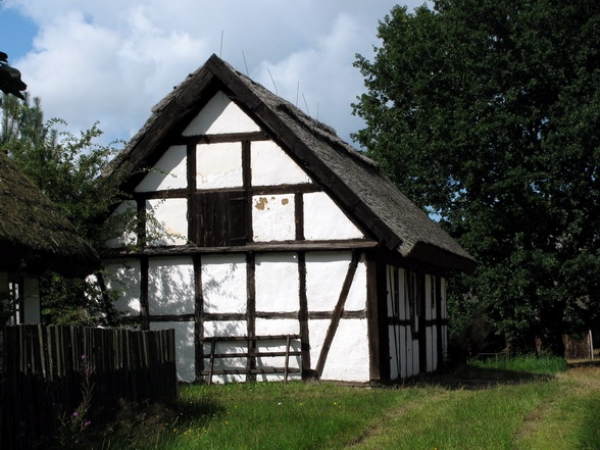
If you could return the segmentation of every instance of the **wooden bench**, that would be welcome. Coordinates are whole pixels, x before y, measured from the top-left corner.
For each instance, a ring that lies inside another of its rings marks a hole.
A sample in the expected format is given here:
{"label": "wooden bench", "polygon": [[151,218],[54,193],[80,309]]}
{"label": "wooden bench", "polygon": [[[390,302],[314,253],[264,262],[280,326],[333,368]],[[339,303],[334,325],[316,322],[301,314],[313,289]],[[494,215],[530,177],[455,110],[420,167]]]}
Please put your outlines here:
{"label": "wooden bench", "polygon": [[[208,385],[212,384],[212,375],[240,374],[246,374],[248,379],[253,375],[258,374],[276,374],[283,373],[285,383],[287,383],[289,373],[301,373],[301,368],[289,368],[289,360],[290,356],[301,356],[301,350],[291,350],[290,347],[293,340],[299,340],[301,335],[295,334],[288,335],[268,335],[248,337],[244,336],[214,337],[205,337],[203,340],[205,344],[210,343],[210,353],[203,357],[209,359],[208,369],[201,372],[203,376],[208,376]],[[247,358],[246,368],[233,368],[214,370],[214,359],[232,358]],[[252,363],[258,357],[280,357],[285,356],[285,362],[284,367],[276,367],[272,366],[260,367],[253,367]],[[230,342],[245,343],[247,351],[243,352],[234,352],[216,353],[216,347],[218,342]],[[259,350],[256,346],[256,342],[271,342],[273,341],[285,341],[286,351],[271,351]]]}

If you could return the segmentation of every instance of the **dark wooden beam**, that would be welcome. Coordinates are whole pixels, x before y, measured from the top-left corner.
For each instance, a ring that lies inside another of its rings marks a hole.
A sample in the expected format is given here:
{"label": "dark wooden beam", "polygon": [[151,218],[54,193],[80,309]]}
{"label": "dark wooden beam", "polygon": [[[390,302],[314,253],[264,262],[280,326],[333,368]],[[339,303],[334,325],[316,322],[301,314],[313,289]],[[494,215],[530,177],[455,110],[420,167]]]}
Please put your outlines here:
{"label": "dark wooden beam", "polygon": [[173,139],[172,145],[192,145],[218,143],[232,143],[246,141],[262,141],[269,140],[269,138],[264,132],[258,131],[260,132],[238,133],[231,133],[215,134],[203,135],[183,136],[179,136]]}
{"label": "dark wooden beam", "polygon": [[202,380],[201,379],[204,368],[204,347],[203,343],[204,333],[204,302],[202,286],[202,263],[200,255],[194,255],[193,259],[194,269],[194,299],[195,303],[194,314],[194,329],[195,369],[196,381]]}
{"label": "dark wooden beam", "polygon": [[301,341],[302,363],[302,373],[303,379],[311,378],[310,338],[308,321],[309,321],[308,301],[306,291],[306,261],[305,252],[298,252],[298,265],[299,287],[299,310],[298,317]]}
{"label": "dark wooden beam", "polygon": [[168,256],[198,254],[220,254],[224,253],[267,252],[287,252],[310,251],[332,251],[362,249],[371,249],[378,246],[378,242],[367,240],[342,240],[338,241],[296,241],[253,243],[241,246],[217,247],[202,247],[194,245],[176,246],[164,246],[140,249],[132,251],[126,250],[114,250],[109,253],[108,258],[114,259],[138,257],[143,255],[156,256]]}
{"label": "dark wooden beam", "polygon": [[[248,352],[253,354],[256,350],[256,341],[253,339],[256,333],[256,297],[255,274],[255,257],[254,253],[247,253],[246,256],[247,292],[247,335],[252,338],[248,342]],[[256,381],[256,375],[252,372],[256,367],[256,357],[249,356],[247,366],[248,371],[246,377],[246,381]]]}

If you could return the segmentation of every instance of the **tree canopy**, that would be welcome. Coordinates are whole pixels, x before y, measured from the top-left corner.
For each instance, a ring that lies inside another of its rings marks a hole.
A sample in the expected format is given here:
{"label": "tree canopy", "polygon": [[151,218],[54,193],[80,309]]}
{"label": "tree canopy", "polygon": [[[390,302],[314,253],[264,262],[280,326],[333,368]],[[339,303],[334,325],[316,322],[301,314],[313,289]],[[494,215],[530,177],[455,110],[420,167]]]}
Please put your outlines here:
{"label": "tree canopy", "polygon": [[510,339],[540,338],[546,345],[559,351],[561,333],[577,331],[596,317],[600,296],[600,131],[600,3],[592,0],[433,0],[433,10],[423,6],[410,15],[405,8],[397,6],[381,21],[377,34],[381,40],[372,62],[358,54],[356,64],[365,78],[367,92],[354,103],[354,112],[364,119],[367,126],[353,136],[383,168],[404,193],[437,217],[445,228],[480,262],[475,275],[454,280],[461,295],[455,306],[484,310],[494,323],[497,331]]}

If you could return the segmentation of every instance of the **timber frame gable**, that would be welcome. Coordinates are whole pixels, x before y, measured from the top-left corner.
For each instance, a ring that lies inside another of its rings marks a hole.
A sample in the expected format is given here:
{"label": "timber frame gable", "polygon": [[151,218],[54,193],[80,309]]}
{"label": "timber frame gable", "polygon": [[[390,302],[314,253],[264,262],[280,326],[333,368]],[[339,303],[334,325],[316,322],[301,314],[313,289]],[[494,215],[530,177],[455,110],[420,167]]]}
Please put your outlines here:
{"label": "timber frame gable", "polygon": [[471,271],[476,266],[472,257],[392,185],[375,163],[342,141],[331,128],[310,117],[213,56],[153,109],[153,114],[104,175],[109,181],[122,180],[119,174],[128,173],[119,187],[131,196],[115,207],[113,216],[129,210],[138,226],[135,231],[116,230],[111,256],[106,261],[106,286],[126,289],[119,306],[137,319],[142,329],[175,327],[179,354],[178,375],[185,381],[273,380],[297,376],[357,382],[393,380],[439,369],[444,361],[446,344],[445,275],[452,270]]}

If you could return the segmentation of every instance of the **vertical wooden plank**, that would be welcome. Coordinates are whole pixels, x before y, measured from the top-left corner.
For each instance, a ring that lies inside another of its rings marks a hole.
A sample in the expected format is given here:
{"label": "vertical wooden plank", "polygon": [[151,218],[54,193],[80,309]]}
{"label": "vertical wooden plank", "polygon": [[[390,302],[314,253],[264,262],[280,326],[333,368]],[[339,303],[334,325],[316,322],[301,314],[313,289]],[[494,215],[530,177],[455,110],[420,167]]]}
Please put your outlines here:
{"label": "vertical wooden plank", "polygon": [[435,276],[435,291],[436,313],[437,344],[437,366],[438,370],[441,369],[444,363],[444,354],[445,352],[443,338],[442,339],[443,331],[442,303],[441,282],[441,276]]}
{"label": "vertical wooden plank", "polygon": [[188,231],[188,239],[193,242],[198,244],[198,223],[197,219],[198,215],[198,207],[196,199],[197,183],[197,148],[196,144],[188,144],[186,150],[186,164],[187,186],[187,209]]}
{"label": "vertical wooden plank", "polygon": [[146,229],[147,219],[147,211],[146,200],[142,199],[136,200],[137,216],[137,246],[143,249],[146,245],[147,235]]}
{"label": "vertical wooden plank", "polygon": [[46,350],[44,343],[43,329],[41,324],[38,324],[37,327],[38,342],[37,343],[39,347],[40,358],[41,374],[44,380],[48,381],[47,361]]}
{"label": "vertical wooden plank", "polygon": [[[385,347],[389,354],[389,344],[384,346],[385,337],[381,334],[387,331],[387,326],[385,321],[381,320],[388,316],[384,304],[380,306],[380,291],[386,289],[382,287],[381,274],[381,266],[371,258],[366,261],[367,277],[367,320],[369,355],[369,377],[371,382],[379,382],[385,377],[389,377],[389,358],[382,358],[382,351]],[[382,366],[382,359],[387,362],[384,369]]]}
{"label": "vertical wooden plank", "polygon": [[216,341],[214,338],[211,342],[211,349],[209,365],[208,384],[211,385],[212,383],[212,379],[214,364],[214,357],[216,345]]}
{"label": "vertical wooden plank", "polygon": [[246,238],[246,242],[253,242],[252,206],[252,172],[251,168],[252,164],[251,159],[251,142],[245,139],[242,143],[242,170],[245,202],[244,225]]}
{"label": "vertical wooden plank", "polygon": [[247,335],[249,340],[248,343],[248,353],[253,355],[248,358],[246,381],[256,381],[256,375],[252,373],[252,370],[256,368],[256,357],[254,354],[256,351],[255,329],[256,325],[256,302],[255,271],[255,254],[248,252],[246,256],[247,282]]}
{"label": "vertical wooden plank", "polygon": [[295,238],[297,241],[301,241],[305,240],[304,233],[304,214],[303,193],[296,193],[294,197],[295,211],[295,224],[296,228],[295,233]]}
{"label": "vertical wooden plank", "polygon": [[399,308],[397,292],[397,287],[395,283],[396,277],[396,271],[394,267],[390,265],[385,265],[385,286],[386,294],[387,316],[388,322],[386,326],[388,333],[389,345],[390,371],[390,379],[394,379],[399,377],[399,369],[398,326],[397,321],[399,318],[398,308]]}
{"label": "vertical wooden plank", "polygon": [[300,338],[301,346],[301,359],[302,379],[306,380],[308,378],[312,376],[311,371],[310,346],[308,315],[308,303],[306,289],[306,253],[302,251],[297,253],[298,259],[299,291],[299,313],[298,317],[299,321]]}
{"label": "vertical wooden plank", "polygon": [[288,334],[286,337],[286,350],[284,368],[284,382],[286,385],[288,381],[289,361],[290,341],[290,337]]}
{"label": "vertical wooden plank", "polygon": [[421,372],[427,372],[427,357],[428,349],[426,333],[427,329],[426,324],[426,319],[425,310],[426,306],[425,285],[425,275],[422,273],[418,273],[417,280],[417,310],[419,314],[418,318],[419,324],[419,332],[418,336],[419,344],[419,364]]}

